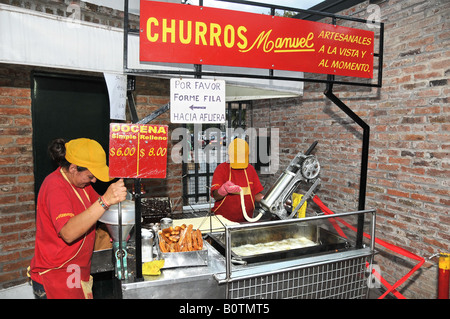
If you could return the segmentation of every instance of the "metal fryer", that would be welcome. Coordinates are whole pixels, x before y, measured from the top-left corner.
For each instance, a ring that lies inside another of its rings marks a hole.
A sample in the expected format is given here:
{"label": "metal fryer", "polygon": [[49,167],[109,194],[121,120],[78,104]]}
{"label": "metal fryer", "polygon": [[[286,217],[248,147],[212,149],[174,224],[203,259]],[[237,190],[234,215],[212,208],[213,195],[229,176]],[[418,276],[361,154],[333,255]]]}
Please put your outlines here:
{"label": "metal fryer", "polygon": [[[234,232],[231,238],[231,253],[234,260],[241,260],[250,263],[256,263],[260,262],[306,256],[329,252],[333,252],[346,250],[350,247],[350,243],[345,239],[323,228],[316,225],[306,224],[292,224],[292,225],[272,227],[269,232],[267,228],[248,229],[244,229]],[[237,247],[248,244],[253,245],[264,243],[281,241],[286,239],[297,238],[299,239],[303,237],[314,242],[316,245],[307,247],[276,251],[243,256],[233,251],[233,247]],[[224,256],[226,251],[225,236],[225,232],[208,233],[210,244]]]}

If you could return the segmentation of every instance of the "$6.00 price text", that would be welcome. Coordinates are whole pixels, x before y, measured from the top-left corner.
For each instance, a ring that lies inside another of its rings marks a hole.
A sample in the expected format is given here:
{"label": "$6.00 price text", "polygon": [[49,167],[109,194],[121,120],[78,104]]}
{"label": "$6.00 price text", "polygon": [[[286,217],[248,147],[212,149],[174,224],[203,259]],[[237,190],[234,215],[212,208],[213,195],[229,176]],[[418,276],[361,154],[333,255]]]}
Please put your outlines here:
{"label": "$6.00 price text", "polygon": [[[134,147],[126,147],[124,148],[121,147],[117,148],[111,148],[110,150],[110,154],[108,154],[112,157],[116,156],[121,157],[119,156],[131,157],[135,155],[136,153],[136,148]],[[150,156],[148,157],[159,156],[161,157],[166,155],[167,153],[167,148],[163,147],[153,148],[153,147],[147,150],[145,149],[140,149],[139,152],[139,157]]]}

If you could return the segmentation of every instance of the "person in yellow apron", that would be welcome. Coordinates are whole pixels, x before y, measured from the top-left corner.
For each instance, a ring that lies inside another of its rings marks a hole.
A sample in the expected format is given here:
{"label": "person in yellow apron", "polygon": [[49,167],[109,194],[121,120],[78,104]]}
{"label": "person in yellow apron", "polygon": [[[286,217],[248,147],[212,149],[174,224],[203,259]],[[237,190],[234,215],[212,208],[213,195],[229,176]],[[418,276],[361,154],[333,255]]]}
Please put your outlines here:
{"label": "person in yellow apron", "polygon": [[49,147],[51,157],[60,165],[55,171],[46,177],[39,191],[37,205],[35,251],[29,270],[30,275],[36,296],[42,298],[75,299],[92,298],[92,278],[90,274],[91,260],[94,246],[96,222],[110,206],[125,200],[127,191],[122,179],[110,185],[103,196],[99,196],[91,184],[97,180],[110,181],[109,169],[106,163],[106,155],[100,144],[93,140],[85,138],[71,140],[67,143],[61,139],[54,140]]}
{"label": "person in yellow apron", "polygon": [[249,162],[249,148],[248,144],[245,140],[237,138],[231,142],[228,148],[229,161],[219,164],[213,174],[211,190],[211,195],[216,200],[212,210],[215,214],[223,216],[229,220],[235,222],[245,222],[246,220],[243,214],[240,192],[242,190],[244,199],[245,207],[248,216],[252,217],[255,207],[255,202],[259,202],[263,197],[262,193],[263,189],[255,169]]}

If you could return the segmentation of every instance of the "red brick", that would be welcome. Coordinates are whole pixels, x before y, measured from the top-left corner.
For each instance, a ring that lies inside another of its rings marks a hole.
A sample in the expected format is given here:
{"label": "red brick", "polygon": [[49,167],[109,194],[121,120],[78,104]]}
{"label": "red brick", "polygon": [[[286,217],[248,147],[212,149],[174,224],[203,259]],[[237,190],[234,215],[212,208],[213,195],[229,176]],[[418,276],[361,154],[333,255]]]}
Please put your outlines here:
{"label": "red brick", "polygon": [[402,197],[409,197],[409,193],[407,192],[403,192],[398,190],[392,189],[388,189],[387,192],[390,196],[391,195]]}
{"label": "red brick", "polygon": [[14,233],[19,232],[25,230],[34,229],[35,225],[34,222],[27,222],[23,223],[18,223],[10,225],[4,225],[0,228],[2,233]]}
{"label": "red brick", "polygon": [[410,165],[411,161],[411,159],[407,158],[396,158],[391,157],[390,159],[389,157],[389,163],[405,165]]}
{"label": "red brick", "polygon": [[30,89],[19,88],[11,87],[0,87],[0,96],[19,97],[29,97],[30,95]]}
{"label": "red brick", "polygon": [[0,105],[12,105],[13,103],[13,99],[9,97],[0,97]]}
{"label": "red brick", "polygon": [[422,194],[411,194],[411,198],[414,199],[420,200],[423,201],[436,202],[436,198],[431,196],[427,196]]}

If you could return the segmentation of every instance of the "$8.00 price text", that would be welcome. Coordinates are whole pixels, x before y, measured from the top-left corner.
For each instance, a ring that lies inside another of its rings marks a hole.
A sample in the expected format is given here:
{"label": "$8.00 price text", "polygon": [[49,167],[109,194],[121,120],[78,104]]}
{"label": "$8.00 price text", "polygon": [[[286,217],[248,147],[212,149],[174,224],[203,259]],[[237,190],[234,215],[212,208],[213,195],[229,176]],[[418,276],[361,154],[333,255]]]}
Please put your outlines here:
{"label": "$8.00 price text", "polygon": [[[120,147],[116,149],[114,147],[110,149],[110,154],[109,152],[110,157],[114,157],[116,156],[120,157],[123,156],[127,157],[131,157],[135,156],[136,152],[137,151],[135,147]],[[165,147],[161,147],[155,148],[153,147],[149,149],[145,149],[141,148],[139,151],[139,157],[141,158],[146,156],[150,157],[159,156],[157,157],[162,157],[166,155],[167,153],[167,148]]]}

